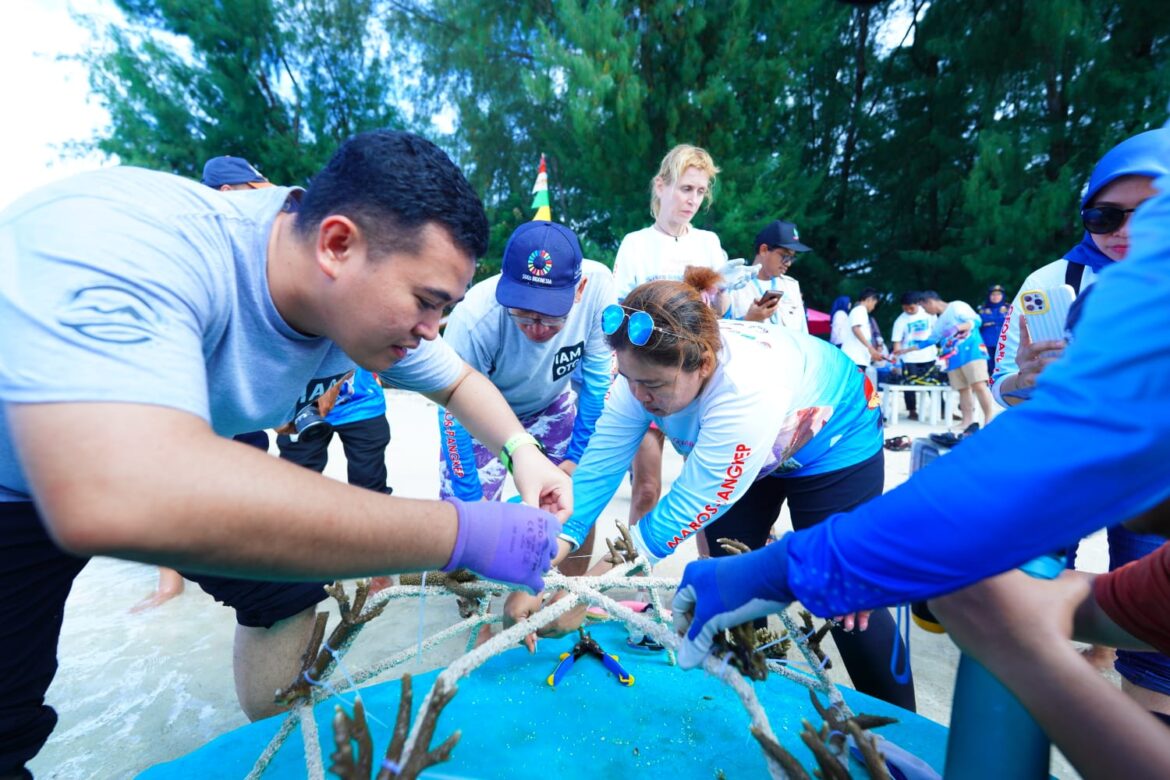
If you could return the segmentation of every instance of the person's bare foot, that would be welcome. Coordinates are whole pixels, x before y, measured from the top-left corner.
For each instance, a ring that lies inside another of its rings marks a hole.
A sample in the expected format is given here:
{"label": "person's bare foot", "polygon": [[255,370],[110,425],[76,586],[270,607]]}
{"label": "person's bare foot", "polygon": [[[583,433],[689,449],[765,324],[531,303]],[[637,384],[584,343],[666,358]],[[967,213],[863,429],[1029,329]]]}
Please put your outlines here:
{"label": "person's bare foot", "polygon": [[184,589],[184,581],[182,576],[175,570],[163,567],[159,567],[158,571],[159,575],[158,584],[156,592],[139,602],[130,609],[130,613],[134,614],[158,607],[182,593]]}
{"label": "person's bare foot", "polygon": [[139,602],[129,610],[130,613],[135,614],[155,608],[181,594],[177,593],[171,593],[157,592]]}
{"label": "person's bare foot", "polygon": [[1116,658],[1116,652],[1114,648],[1098,645],[1090,645],[1080,651],[1081,655],[1098,671],[1106,671],[1112,669]]}

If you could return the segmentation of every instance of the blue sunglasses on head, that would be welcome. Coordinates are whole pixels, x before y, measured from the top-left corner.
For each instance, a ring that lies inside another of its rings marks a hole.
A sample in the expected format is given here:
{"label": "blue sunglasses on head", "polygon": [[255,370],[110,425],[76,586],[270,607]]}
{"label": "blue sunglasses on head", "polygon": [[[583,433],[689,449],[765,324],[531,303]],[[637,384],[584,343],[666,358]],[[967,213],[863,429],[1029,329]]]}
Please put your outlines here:
{"label": "blue sunglasses on head", "polygon": [[652,332],[657,331],[678,339],[682,338],[671,331],[655,326],[652,317],[645,311],[627,308],[619,304],[611,304],[602,311],[602,330],[605,335],[612,335],[620,329],[623,322],[628,318],[627,335],[630,342],[636,346],[644,346],[648,341]]}

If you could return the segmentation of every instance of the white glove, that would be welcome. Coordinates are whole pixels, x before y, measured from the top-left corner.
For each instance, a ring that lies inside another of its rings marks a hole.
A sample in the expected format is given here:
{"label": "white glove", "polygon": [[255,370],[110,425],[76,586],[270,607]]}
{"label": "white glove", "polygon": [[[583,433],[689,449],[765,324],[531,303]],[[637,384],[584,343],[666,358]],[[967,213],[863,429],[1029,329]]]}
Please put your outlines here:
{"label": "white glove", "polygon": [[728,261],[719,271],[723,279],[720,291],[733,291],[741,288],[757,277],[761,267],[757,265],[746,266],[744,258],[736,258]]}

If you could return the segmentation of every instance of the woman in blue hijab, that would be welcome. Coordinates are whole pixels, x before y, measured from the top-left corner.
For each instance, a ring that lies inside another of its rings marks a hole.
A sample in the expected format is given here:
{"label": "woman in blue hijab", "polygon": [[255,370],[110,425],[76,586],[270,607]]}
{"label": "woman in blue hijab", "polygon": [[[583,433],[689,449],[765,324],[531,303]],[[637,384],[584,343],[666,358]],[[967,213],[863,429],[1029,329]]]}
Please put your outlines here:
{"label": "woman in blue hijab", "polygon": [[[1153,179],[1170,173],[1170,128],[1161,128],[1142,133],[1125,140],[1106,153],[1094,168],[1081,203],[1081,217],[1085,230],[1081,241],[1067,252],[1064,257],[1037,270],[1025,279],[1021,290],[1046,289],[1068,284],[1078,296],[1093,284],[1097,275],[1114,263],[1124,259],[1129,249],[1129,220],[1135,208],[1154,194]],[[996,400],[1003,406],[1014,405],[1002,395],[1015,389],[1019,379],[1016,355],[1019,345],[1019,297],[1017,293],[997,346],[992,384]]]}
{"label": "woman in blue hijab", "polygon": [[851,332],[848,323],[848,315],[851,308],[851,299],[847,296],[840,296],[833,301],[830,313],[830,343],[837,347],[841,347],[845,337]]}
{"label": "woman in blue hijab", "polygon": [[[1085,231],[1081,241],[1062,258],[1034,272],[1025,281],[1021,290],[1046,289],[1068,283],[1080,297],[1085,296],[1098,276],[1116,262],[1122,262],[1130,251],[1129,222],[1134,209],[1156,194],[1153,183],[1157,177],[1170,173],[1170,128],[1160,128],[1131,137],[1110,150],[1095,167],[1081,202],[1081,218]],[[1170,657],[1156,653],[1118,651],[1115,665],[1127,693],[1149,709],[1170,716]],[[1019,371],[1016,364],[1019,341],[1019,298],[1017,294],[998,345],[992,392],[1004,406],[1004,394],[1031,386],[1040,370]],[[1108,530],[1111,570],[1154,551],[1166,541],[1160,536],[1134,533],[1120,526]],[[1046,342],[1025,350],[1024,358],[1036,352],[1061,352],[1061,344]]]}

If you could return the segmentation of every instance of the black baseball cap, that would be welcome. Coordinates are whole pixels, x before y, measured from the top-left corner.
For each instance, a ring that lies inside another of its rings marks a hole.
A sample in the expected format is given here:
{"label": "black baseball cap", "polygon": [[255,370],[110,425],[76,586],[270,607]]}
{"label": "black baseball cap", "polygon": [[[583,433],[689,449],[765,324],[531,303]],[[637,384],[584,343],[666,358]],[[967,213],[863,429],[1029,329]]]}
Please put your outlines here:
{"label": "black baseball cap", "polygon": [[801,243],[795,224],[781,220],[776,220],[769,224],[756,235],[755,246],[766,245],[770,248],[784,248],[799,252],[811,251],[809,247]]}

